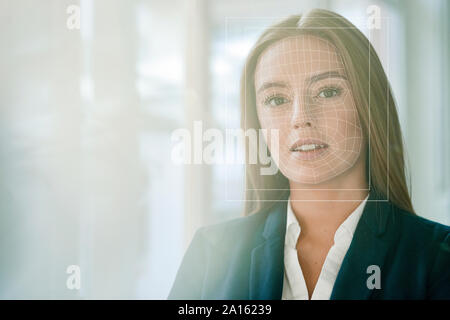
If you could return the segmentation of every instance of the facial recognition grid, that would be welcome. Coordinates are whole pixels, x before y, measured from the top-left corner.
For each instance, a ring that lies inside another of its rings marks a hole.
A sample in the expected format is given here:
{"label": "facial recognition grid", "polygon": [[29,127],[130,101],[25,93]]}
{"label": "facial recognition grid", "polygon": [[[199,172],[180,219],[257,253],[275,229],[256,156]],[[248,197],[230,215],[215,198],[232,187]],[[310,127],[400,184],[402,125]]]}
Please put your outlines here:
{"label": "facial recognition grid", "polygon": [[[363,135],[358,115],[346,74],[343,62],[336,50],[328,41],[315,37],[303,35],[285,38],[264,51],[258,62],[255,74],[255,86],[257,90],[257,112],[262,128],[267,128],[269,149],[273,152],[275,146],[270,145],[270,132],[274,129],[279,131],[278,167],[287,178],[301,183],[316,184],[329,180],[347,170],[355,164],[363,147]],[[315,150],[302,150],[301,145],[311,148]]]}
{"label": "facial recognition grid", "polygon": [[[342,120],[338,121],[342,127],[346,127],[345,132],[351,132],[353,131],[347,139],[343,139],[345,142],[343,147],[333,149],[334,153],[326,151],[321,158],[313,161],[319,160],[315,171],[303,176],[317,182],[320,181],[320,174],[317,173],[317,167],[324,168],[323,170],[331,175],[331,177],[334,177],[345,171],[345,166],[351,167],[353,158],[362,151],[363,143],[361,135],[362,131],[357,112],[355,117],[354,111],[350,121]],[[326,51],[332,51],[334,54],[328,54],[328,59],[324,58],[324,52],[320,57],[321,49],[309,50],[310,55],[316,50],[319,55],[318,62],[322,61],[324,64],[329,66],[333,63],[340,65],[333,70],[341,73],[346,74],[341,58],[332,44],[325,40],[319,39],[321,41],[325,43],[328,47]],[[296,174],[295,170],[286,166],[287,162],[286,160],[280,157],[278,163],[280,171],[289,178],[288,174]],[[299,108],[299,113],[303,115],[306,120],[313,114],[324,114],[324,111],[317,111],[306,110]],[[385,23],[383,25],[386,29],[386,43],[388,48],[389,40],[389,18],[384,16],[381,20]],[[297,53],[301,52],[301,47],[300,49],[297,43],[292,46],[292,44],[287,46],[288,48],[285,52]],[[345,165],[339,169],[333,168],[332,161],[333,155]],[[226,38],[228,42],[228,30],[230,23],[229,21],[235,19],[247,19],[244,17],[237,18],[227,17],[226,20]],[[370,75],[369,78],[369,93],[368,108],[369,124],[371,120],[370,87]],[[365,160],[369,162],[369,168],[370,166],[370,126],[368,127],[369,132],[367,141],[365,142],[369,149],[369,157]],[[342,98],[350,98],[353,102],[352,106],[355,107],[351,91],[344,92]],[[280,155],[286,156],[289,151],[280,143]],[[366,190],[370,191],[370,176],[369,174],[368,188],[362,189],[336,189],[339,190]],[[350,157],[345,157],[339,156],[338,151],[343,152],[350,152]],[[256,95],[256,102],[257,108],[261,105],[261,101],[266,102],[266,100],[262,100]],[[389,161],[387,163],[387,185],[389,185]],[[326,137],[332,131],[325,125],[323,128],[327,129],[324,134]],[[389,56],[387,56],[387,68],[386,73],[389,78]],[[369,75],[371,66],[370,61],[371,47],[368,45],[369,55]],[[278,63],[280,67],[284,64],[285,67],[290,64],[283,60]],[[382,200],[366,200],[369,201],[389,201],[389,192],[387,192],[387,198]],[[253,201],[251,200],[229,199],[227,195],[227,201]],[[371,32],[367,33],[368,42],[372,44],[371,37]],[[388,147],[386,153],[386,157],[389,159],[389,138],[387,142]],[[291,141],[293,135],[286,135],[285,137],[287,141]],[[248,188],[246,184],[245,189],[246,191],[253,190],[262,190],[255,188]],[[287,97],[292,99],[296,96],[291,92]],[[270,151],[270,138],[268,135],[265,141],[269,141],[268,147]],[[247,118],[247,104],[244,108],[245,110],[244,117]],[[388,124],[389,114],[389,107],[387,111],[386,121]],[[339,106],[335,106],[333,111],[336,113],[339,110]],[[260,30],[260,28],[251,27],[247,27],[246,30],[256,29]],[[337,138],[331,137],[331,143],[336,142]],[[308,92],[305,98],[311,98],[312,94]],[[257,61],[267,59],[269,58],[261,58],[262,53],[258,59]],[[259,201],[283,201],[281,200],[256,200]],[[387,137],[389,137],[389,126],[387,126]],[[285,123],[290,124],[292,120],[285,120]],[[284,189],[262,189],[265,190],[286,190]],[[247,78],[247,74],[246,65],[245,66],[245,78]],[[244,166],[244,175],[247,175],[245,164]],[[317,190],[337,190],[335,189],[314,189]],[[388,94],[386,103],[388,106],[389,100],[389,96]],[[311,103],[310,105],[317,107],[317,104]],[[279,42],[283,42],[289,38],[285,38]],[[310,58],[310,63],[313,63],[314,59]],[[245,85],[245,95],[248,89]],[[311,125],[310,121],[303,121],[305,122]],[[293,29],[291,26],[284,29]],[[278,116],[277,119],[282,119],[282,116]],[[287,77],[289,80],[289,72],[287,72]],[[245,126],[244,131],[248,130]],[[308,136],[302,138],[308,139]],[[227,182],[227,190],[228,188],[228,180]],[[273,55],[269,53],[268,56]],[[256,87],[255,91],[259,89]],[[229,108],[228,103],[227,104],[227,108]],[[280,134],[280,140],[282,138]],[[298,38],[298,36],[293,37]],[[306,160],[302,162],[307,162]],[[268,48],[264,52],[266,52]]]}

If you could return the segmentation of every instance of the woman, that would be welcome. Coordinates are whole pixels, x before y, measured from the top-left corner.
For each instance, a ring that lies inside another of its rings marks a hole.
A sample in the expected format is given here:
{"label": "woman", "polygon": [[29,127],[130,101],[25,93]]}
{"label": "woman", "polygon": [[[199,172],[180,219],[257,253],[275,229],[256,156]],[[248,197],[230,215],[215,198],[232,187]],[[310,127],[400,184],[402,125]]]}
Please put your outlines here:
{"label": "woman", "polygon": [[185,255],[169,297],[173,299],[450,299],[450,228],[415,216],[406,184],[402,140],[395,104],[388,81],[376,53],[364,35],[343,17],[325,10],[314,10],[305,16],[293,16],[268,29],[261,35],[247,59],[241,82],[242,125],[244,129],[264,129],[266,146],[280,169],[275,175],[261,175],[261,164],[246,164],[245,217],[199,229]]}

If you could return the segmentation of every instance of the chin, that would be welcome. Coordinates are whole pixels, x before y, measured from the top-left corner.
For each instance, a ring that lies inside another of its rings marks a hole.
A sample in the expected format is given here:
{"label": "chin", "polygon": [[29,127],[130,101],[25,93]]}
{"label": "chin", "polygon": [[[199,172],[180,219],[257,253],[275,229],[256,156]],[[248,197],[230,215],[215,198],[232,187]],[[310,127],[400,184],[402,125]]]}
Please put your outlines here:
{"label": "chin", "polygon": [[311,185],[311,186],[318,185],[322,183],[326,182],[333,179],[336,176],[330,176],[316,177],[314,178],[301,176],[297,176],[295,177],[286,177],[290,180],[300,184]]}
{"label": "chin", "polygon": [[[307,168],[307,167],[299,169],[298,166],[295,170],[288,168],[281,171],[286,178],[291,181],[301,184],[309,185],[313,186],[325,183],[337,178],[345,176],[348,173],[354,168],[357,162],[356,158],[350,166],[348,163],[343,163],[339,166],[335,167],[333,171],[314,168]],[[295,174],[292,173],[294,170]]]}
{"label": "chin", "polygon": [[[279,169],[288,180],[301,184],[310,185],[317,185],[331,180],[337,176],[334,172],[316,172],[310,168],[305,168],[305,173],[303,174],[297,169],[294,175],[291,170]],[[314,174],[310,173],[314,172]]]}

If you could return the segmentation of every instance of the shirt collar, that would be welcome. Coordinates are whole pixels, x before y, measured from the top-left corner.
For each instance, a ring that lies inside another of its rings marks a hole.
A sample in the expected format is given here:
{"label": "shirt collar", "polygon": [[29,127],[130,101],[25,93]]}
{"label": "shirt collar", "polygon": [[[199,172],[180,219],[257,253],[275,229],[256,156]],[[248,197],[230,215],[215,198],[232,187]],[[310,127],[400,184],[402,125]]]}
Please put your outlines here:
{"label": "shirt collar", "polygon": [[[342,238],[343,236],[350,239],[352,238],[358,223],[364,210],[365,205],[369,197],[369,193],[364,200],[360,203],[339,227],[336,231],[334,238],[335,242]],[[289,233],[289,226],[292,225],[296,227],[291,227],[291,229],[294,229],[297,237],[301,229],[297,219],[292,209],[289,196],[287,206],[287,215],[286,232]]]}

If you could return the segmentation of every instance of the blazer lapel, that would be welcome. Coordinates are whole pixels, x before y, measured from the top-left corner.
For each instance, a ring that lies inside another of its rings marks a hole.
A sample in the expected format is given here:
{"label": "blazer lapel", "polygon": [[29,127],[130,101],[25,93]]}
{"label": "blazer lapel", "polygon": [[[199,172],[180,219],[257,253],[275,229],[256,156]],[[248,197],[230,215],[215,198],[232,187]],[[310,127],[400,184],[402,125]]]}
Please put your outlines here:
{"label": "blazer lapel", "polygon": [[[381,279],[383,279],[383,266],[390,244],[394,240],[387,238],[394,233],[385,232],[388,224],[392,225],[394,221],[390,220],[391,216],[392,204],[376,193],[371,191],[360,220],[355,231],[351,244],[343,261],[332,291],[331,299],[368,299],[373,292],[367,285],[367,280],[372,273],[367,273],[367,268],[372,265],[378,266],[381,271]],[[261,243],[257,244],[251,251],[251,257],[249,281],[249,300],[281,299],[282,293],[284,270],[284,242],[286,229],[287,201],[283,201],[274,207],[266,219]]]}
{"label": "blazer lapel", "polygon": [[286,223],[287,205],[287,201],[283,201],[276,205],[268,215],[264,228],[262,236],[263,241],[252,249],[251,254],[251,259],[249,283],[249,299],[254,300],[268,300],[281,299],[283,282],[284,266],[284,243]]}
{"label": "blazer lapel", "polygon": [[375,289],[369,289],[367,285],[367,280],[373,272],[366,269],[372,265],[379,266],[381,273],[381,279],[383,279],[383,266],[391,241],[388,241],[385,233],[387,224],[391,216],[392,204],[372,191],[367,202],[360,220],[355,231],[351,244],[343,261],[334,286],[330,299],[361,300],[368,299]]}

